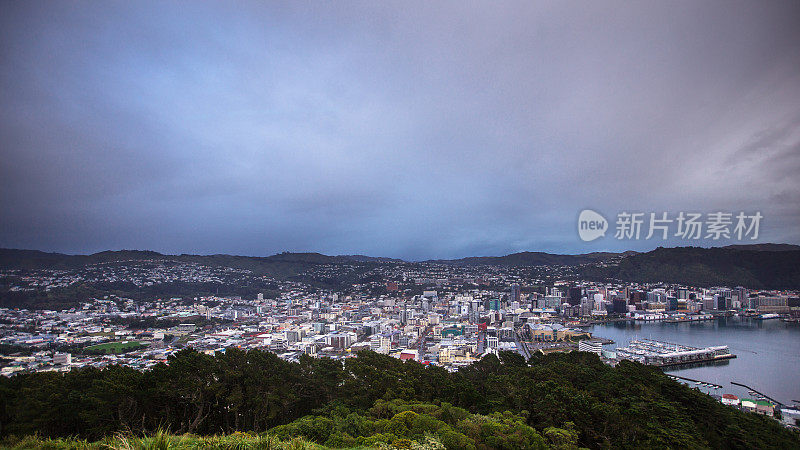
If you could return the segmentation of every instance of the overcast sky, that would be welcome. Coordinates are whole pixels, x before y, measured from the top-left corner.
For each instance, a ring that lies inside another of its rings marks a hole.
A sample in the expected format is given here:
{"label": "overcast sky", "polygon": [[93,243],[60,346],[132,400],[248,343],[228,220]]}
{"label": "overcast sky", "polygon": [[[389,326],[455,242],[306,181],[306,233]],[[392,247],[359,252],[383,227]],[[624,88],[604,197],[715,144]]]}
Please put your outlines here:
{"label": "overcast sky", "polygon": [[1,2],[0,14],[0,246],[77,253],[136,248],[176,253],[267,255],[282,251],[317,251],[329,254],[363,254],[417,259],[506,254],[521,250],[576,253],[604,250],[651,249],[659,245],[713,244],[709,241],[616,240],[612,233],[589,244],[578,239],[576,220],[581,209],[592,208],[614,222],[619,212],[762,212],[759,242],[800,242],[800,1],[690,1],[656,2],[252,2]]}

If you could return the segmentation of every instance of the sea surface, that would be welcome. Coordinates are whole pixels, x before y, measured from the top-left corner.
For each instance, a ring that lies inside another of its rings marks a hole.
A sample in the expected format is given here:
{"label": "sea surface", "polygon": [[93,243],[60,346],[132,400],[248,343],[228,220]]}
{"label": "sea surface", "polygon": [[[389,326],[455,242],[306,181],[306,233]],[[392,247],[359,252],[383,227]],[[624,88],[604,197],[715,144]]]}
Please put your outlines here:
{"label": "sea surface", "polygon": [[616,344],[603,346],[607,350],[612,350],[618,346],[625,346],[633,339],[646,338],[697,347],[728,345],[730,350],[737,358],[711,364],[668,368],[665,372],[679,376],[721,385],[722,389],[700,388],[705,392],[718,395],[729,393],[748,398],[755,398],[747,389],[732,385],[731,381],[744,384],[786,405],[791,405],[800,399],[800,324],[783,322],[779,319],[757,320],[748,318],[730,317],[693,323],[637,322],[620,322],[595,325],[589,329],[594,336],[612,339]]}

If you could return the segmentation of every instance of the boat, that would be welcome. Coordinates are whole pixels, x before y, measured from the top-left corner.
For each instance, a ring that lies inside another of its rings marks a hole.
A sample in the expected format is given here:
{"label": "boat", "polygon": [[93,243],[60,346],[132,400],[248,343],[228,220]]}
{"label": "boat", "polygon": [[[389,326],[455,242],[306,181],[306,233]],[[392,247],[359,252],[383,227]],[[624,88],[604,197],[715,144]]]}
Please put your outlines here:
{"label": "boat", "polygon": [[669,319],[665,320],[666,323],[678,323],[693,322],[710,320],[714,320],[714,316],[709,314],[696,314],[698,315],[692,314],[694,315],[679,315]]}
{"label": "boat", "polygon": [[776,319],[780,317],[778,314],[770,313],[766,313],[768,314],[762,314],[756,317],[757,320],[763,320]]}

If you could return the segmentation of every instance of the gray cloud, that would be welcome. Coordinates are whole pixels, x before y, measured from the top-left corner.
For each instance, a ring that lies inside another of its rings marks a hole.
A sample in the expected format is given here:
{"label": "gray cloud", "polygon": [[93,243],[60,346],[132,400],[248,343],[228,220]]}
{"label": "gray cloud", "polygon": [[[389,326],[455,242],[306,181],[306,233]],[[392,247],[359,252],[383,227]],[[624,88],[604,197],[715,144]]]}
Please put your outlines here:
{"label": "gray cloud", "polygon": [[421,258],[505,253],[522,250],[570,252],[651,248],[664,242],[619,242],[608,237],[586,245],[574,230],[578,211],[589,206],[611,217],[620,211],[763,211],[762,240],[800,243],[797,170],[800,139],[800,27],[798,2],[695,2],[627,3],[500,2],[465,6],[460,3],[344,3],[238,4],[138,2],[5,3],[0,8],[0,209],[0,246],[78,252],[118,248],[145,248],[171,252],[266,254],[289,249]]}

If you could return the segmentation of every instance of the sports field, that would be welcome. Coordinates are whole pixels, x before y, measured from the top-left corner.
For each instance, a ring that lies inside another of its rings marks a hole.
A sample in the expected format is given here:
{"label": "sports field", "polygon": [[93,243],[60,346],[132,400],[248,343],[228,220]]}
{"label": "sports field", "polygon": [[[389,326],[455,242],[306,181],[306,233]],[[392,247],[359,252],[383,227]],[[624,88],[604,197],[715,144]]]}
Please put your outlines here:
{"label": "sports field", "polygon": [[142,342],[136,341],[122,341],[118,342],[112,342],[95,345],[86,348],[87,351],[91,353],[98,353],[115,354],[127,352],[143,346]]}

